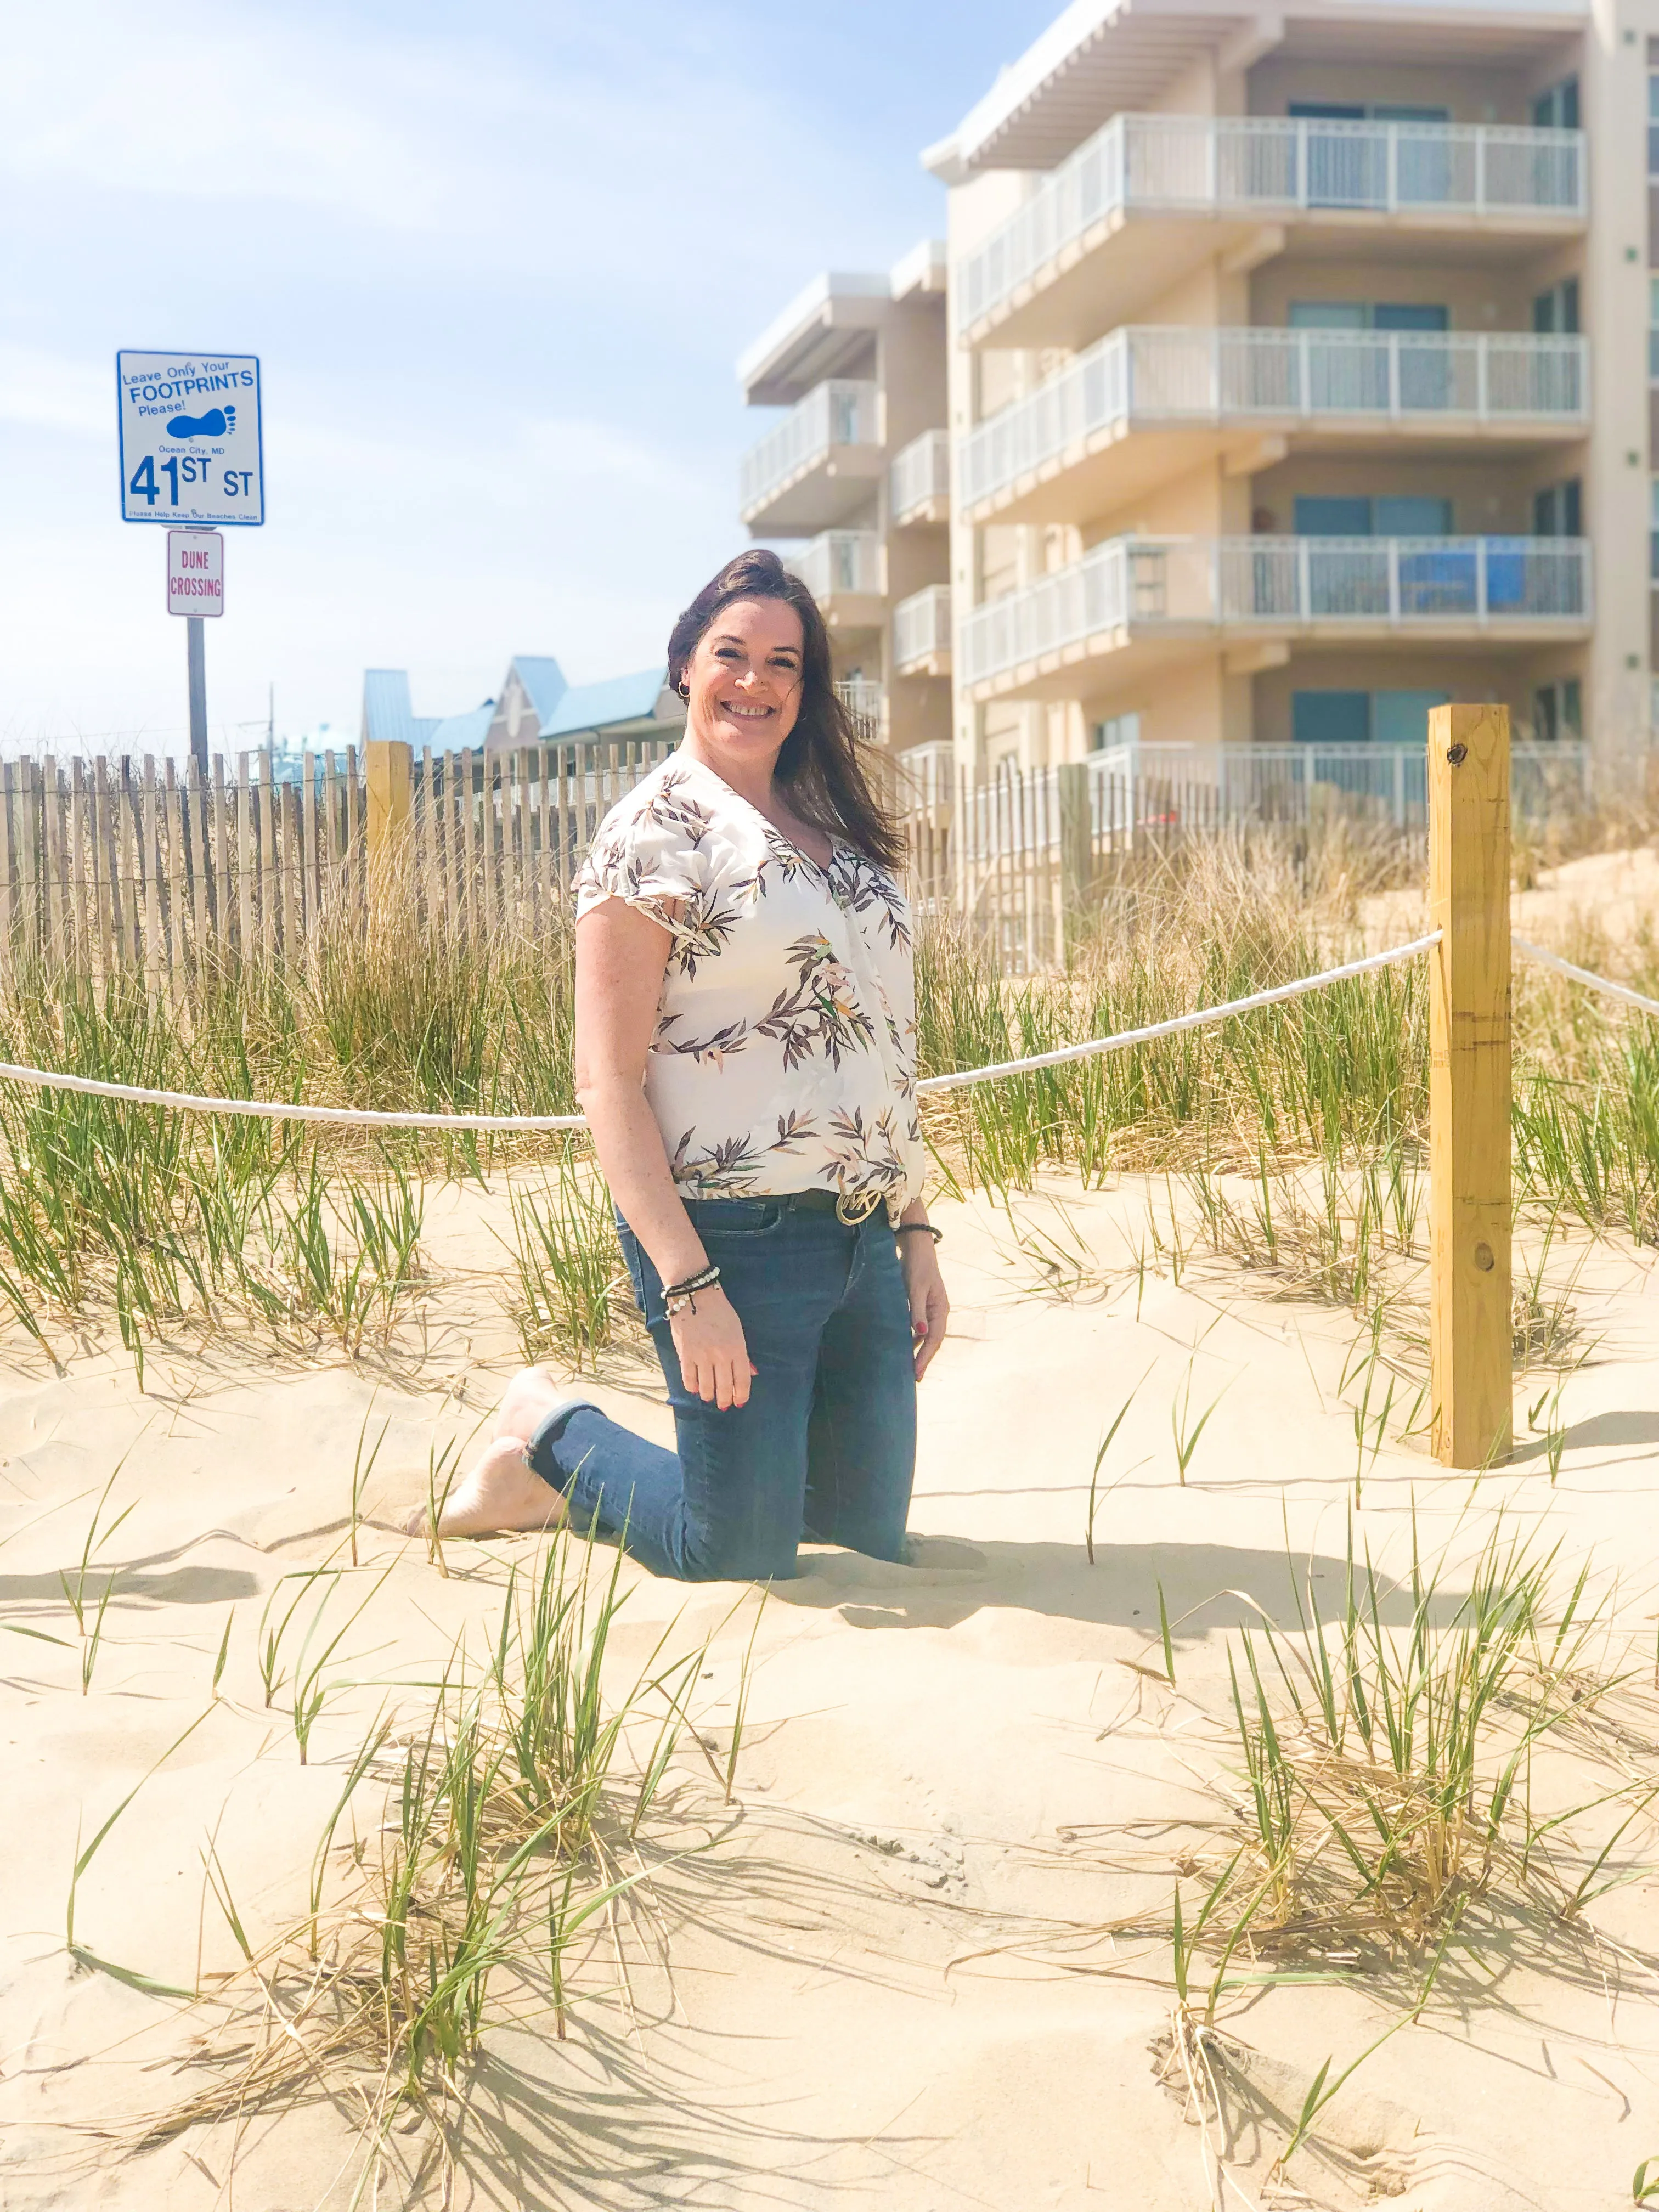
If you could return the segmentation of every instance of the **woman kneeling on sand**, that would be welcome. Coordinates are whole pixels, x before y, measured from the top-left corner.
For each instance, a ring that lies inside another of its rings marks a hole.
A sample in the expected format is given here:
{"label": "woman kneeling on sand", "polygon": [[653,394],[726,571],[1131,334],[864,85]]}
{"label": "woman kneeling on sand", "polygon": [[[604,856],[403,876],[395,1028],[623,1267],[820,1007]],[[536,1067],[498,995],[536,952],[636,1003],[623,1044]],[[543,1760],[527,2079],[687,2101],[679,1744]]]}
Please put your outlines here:
{"label": "woman kneeling on sand", "polygon": [[678,620],[669,642],[669,678],[688,705],[681,747],[607,815],[577,884],[575,1086],[617,1206],[622,1249],[669,1389],[678,1451],[649,1443],[532,1368],[509,1387],[490,1445],[441,1510],[441,1534],[542,1528],[565,1515],[617,1536],[652,1571],[684,1580],[790,1577],[804,1538],[902,1561],[915,1449],[915,1388],[943,1339],[948,1305],[921,1194],[923,1154],[915,1096],[914,977],[909,911],[894,876],[900,840],[868,789],[833,681],[827,632],[810,592],[769,551],[750,550],[728,563]]}

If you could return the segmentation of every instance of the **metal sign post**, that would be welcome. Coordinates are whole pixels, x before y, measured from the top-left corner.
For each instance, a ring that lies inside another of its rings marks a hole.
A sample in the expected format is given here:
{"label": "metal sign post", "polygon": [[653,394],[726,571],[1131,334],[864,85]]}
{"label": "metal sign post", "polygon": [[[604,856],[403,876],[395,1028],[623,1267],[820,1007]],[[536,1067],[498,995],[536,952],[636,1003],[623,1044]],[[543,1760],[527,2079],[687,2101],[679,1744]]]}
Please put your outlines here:
{"label": "metal sign post", "polygon": [[204,619],[220,617],[223,611],[223,538],[216,532],[203,530],[169,530],[167,536],[167,603],[169,614],[186,617],[191,754],[205,777],[209,769],[205,689]]}
{"label": "metal sign post", "polygon": [[168,525],[168,611],[186,617],[191,750],[204,773],[208,768],[204,619],[223,613],[223,527],[260,527],[264,520],[260,368],[255,356],[122,350],[117,356],[119,448],[123,520]]}

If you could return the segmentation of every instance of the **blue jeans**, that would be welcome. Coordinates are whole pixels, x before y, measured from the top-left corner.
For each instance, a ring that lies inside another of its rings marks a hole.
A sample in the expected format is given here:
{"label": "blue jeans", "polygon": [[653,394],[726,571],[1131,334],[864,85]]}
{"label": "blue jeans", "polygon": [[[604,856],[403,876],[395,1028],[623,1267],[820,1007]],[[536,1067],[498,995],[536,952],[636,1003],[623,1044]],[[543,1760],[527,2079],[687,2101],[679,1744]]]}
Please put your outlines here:
{"label": "blue jeans", "polygon": [[628,1551],[654,1573],[685,1581],[793,1577],[800,1540],[831,1542],[884,1559],[902,1560],[915,1460],[915,1391],[908,1303],[893,1235],[882,1212],[856,1225],[786,1198],[687,1201],[687,1211],[742,1322],[755,1375],[746,1406],[722,1410],[686,1390],[654,1267],[619,1218],[620,1240],[641,1310],[657,1350],[676,1420],[677,1453],[650,1443],[588,1405],[554,1414],[530,1441],[530,1465],[570,1500],[575,1522],[621,1537]]}

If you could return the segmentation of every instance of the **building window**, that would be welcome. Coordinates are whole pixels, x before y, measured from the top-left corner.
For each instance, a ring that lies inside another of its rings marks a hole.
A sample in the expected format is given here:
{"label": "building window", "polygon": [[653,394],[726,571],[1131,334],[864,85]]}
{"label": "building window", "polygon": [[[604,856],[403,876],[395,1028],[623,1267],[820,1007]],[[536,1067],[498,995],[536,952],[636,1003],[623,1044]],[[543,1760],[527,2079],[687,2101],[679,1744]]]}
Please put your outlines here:
{"label": "building window", "polygon": [[1572,479],[1534,491],[1533,504],[1533,533],[1535,537],[1577,538],[1583,535],[1582,487],[1580,479]]}
{"label": "building window", "polygon": [[1648,92],[1648,172],[1650,179],[1659,179],[1659,72],[1650,72]]}
{"label": "building window", "polygon": [[1560,739],[1577,739],[1582,733],[1582,694],[1580,679],[1572,678],[1536,688],[1534,694],[1533,734],[1535,741],[1552,743]]}
{"label": "building window", "polygon": [[1429,713],[1434,707],[1448,703],[1449,695],[1439,690],[1311,690],[1292,691],[1292,738],[1297,744],[1322,746],[1364,743],[1420,749],[1426,744]]}
{"label": "building window", "polygon": [[1454,515],[1451,500],[1431,495],[1297,495],[1293,501],[1293,529],[1297,536],[1412,538],[1445,537],[1453,533]]}
{"label": "building window", "polygon": [[1577,129],[1579,125],[1579,81],[1573,76],[1548,88],[1534,99],[1532,106],[1532,118],[1535,128]]}
{"label": "building window", "polygon": [[1659,382],[1659,276],[1650,276],[1650,318],[1649,362],[1650,382]]}
{"label": "building window", "polygon": [[1659,585],[1659,474],[1650,478],[1650,580]]}
{"label": "building window", "polygon": [[1577,277],[1568,277],[1534,297],[1533,307],[1533,329],[1538,334],[1577,334],[1580,329],[1580,289]]}
{"label": "building window", "polygon": [[1140,714],[1137,712],[1127,712],[1105,720],[1093,726],[1090,738],[1090,750],[1095,753],[1139,746],[1140,733]]}

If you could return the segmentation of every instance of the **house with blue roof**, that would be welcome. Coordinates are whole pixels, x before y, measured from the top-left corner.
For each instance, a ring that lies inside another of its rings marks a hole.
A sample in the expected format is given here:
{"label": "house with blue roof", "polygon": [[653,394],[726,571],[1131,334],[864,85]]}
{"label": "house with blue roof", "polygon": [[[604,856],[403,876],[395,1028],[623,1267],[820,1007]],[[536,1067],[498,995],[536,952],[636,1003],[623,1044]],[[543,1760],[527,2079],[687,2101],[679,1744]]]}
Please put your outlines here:
{"label": "house with blue roof", "polygon": [[413,714],[407,671],[372,669],[364,673],[362,738],[402,741],[417,753],[425,746],[435,752],[469,749],[495,753],[590,738],[673,736],[684,724],[684,705],[667,684],[665,665],[586,684],[570,685],[553,656],[515,655],[496,697],[462,714],[426,718]]}
{"label": "house with blue roof", "polygon": [[362,730],[362,740],[393,740],[409,744],[416,754],[428,746],[436,753],[483,746],[497,704],[489,699],[469,711],[447,716],[416,716],[412,710],[409,680],[406,670],[365,671]]}
{"label": "house with blue roof", "polygon": [[632,674],[578,685],[568,685],[556,660],[550,656],[518,655],[509,665],[488,731],[485,749],[491,752],[519,749],[535,744],[573,743],[586,738],[660,738],[675,733],[684,725],[684,704],[668,686],[665,664]]}

